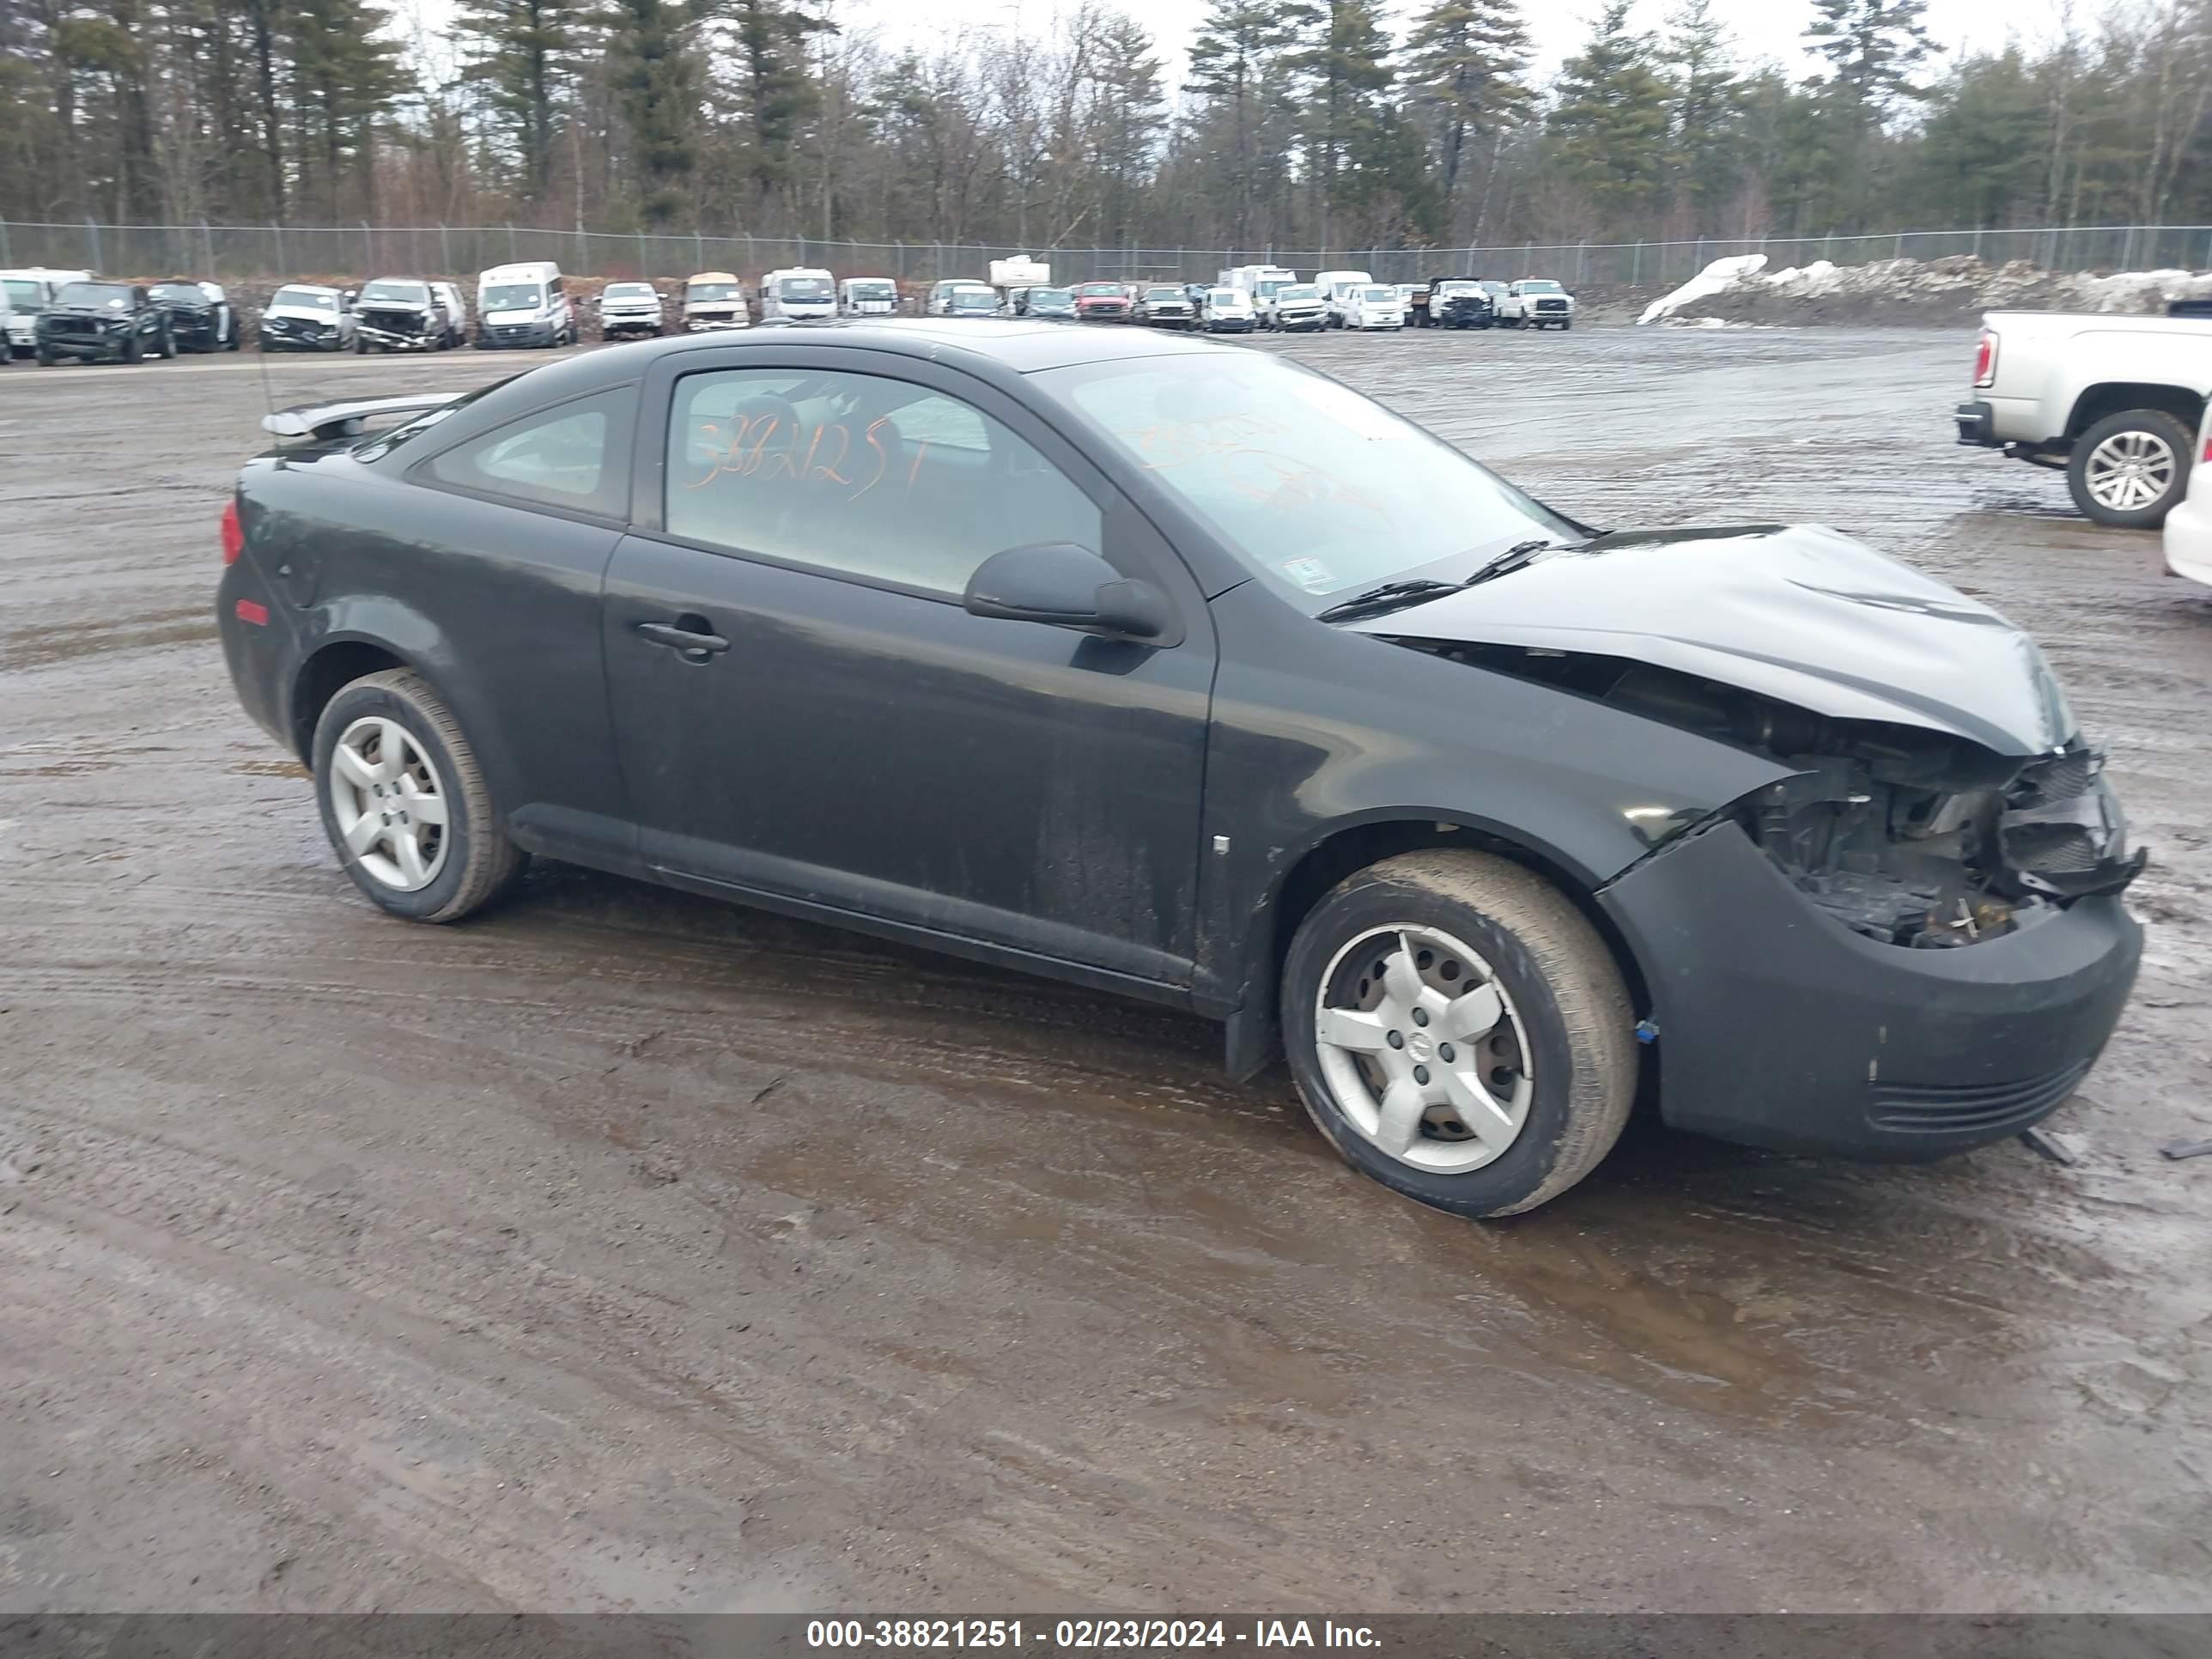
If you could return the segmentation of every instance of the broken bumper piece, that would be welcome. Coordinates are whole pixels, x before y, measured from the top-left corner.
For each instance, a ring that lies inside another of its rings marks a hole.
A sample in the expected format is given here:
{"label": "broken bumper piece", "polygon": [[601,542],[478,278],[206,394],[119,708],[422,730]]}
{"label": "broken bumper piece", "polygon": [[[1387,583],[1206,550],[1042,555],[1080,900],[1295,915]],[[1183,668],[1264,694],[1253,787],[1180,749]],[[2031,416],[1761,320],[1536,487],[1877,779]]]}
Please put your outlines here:
{"label": "broken bumper piece", "polygon": [[1931,1158],[2015,1135],[2056,1109],[2087,1073],[2120,1018],[2142,951],[2140,931],[2112,890],[2074,899],[2028,927],[1958,949],[1911,949],[1865,936],[1821,907],[1731,823],[1716,822],[1637,865],[1599,896],[1602,906],[1647,969],[1661,1114],[1670,1126],[1779,1150],[1900,1161]]}

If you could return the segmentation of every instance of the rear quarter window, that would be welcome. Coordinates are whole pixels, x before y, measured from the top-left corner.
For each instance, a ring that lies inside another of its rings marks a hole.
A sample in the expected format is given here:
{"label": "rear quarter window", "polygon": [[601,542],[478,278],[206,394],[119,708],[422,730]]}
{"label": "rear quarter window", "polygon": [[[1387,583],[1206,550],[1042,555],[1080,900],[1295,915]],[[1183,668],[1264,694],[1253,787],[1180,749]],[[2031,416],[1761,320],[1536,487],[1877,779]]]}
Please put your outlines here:
{"label": "rear quarter window", "polygon": [[536,411],[437,454],[422,464],[421,471],[437,484],[527,507],[562,509],[617,520],[626,516],[629,494],[626,453],[619,440],[632,392],[625,387]]}

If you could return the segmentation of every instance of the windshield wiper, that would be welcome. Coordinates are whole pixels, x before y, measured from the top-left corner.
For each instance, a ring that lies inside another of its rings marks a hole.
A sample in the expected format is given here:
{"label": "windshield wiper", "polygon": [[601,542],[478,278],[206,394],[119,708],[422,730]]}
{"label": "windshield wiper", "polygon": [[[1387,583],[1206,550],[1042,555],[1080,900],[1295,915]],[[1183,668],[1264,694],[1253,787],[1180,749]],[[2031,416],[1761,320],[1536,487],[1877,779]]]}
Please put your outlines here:
{"label": "windshield wiper", "polygon": [[1316,620],[1332,622],[1380,614],[1446,593],[1460,591],[1465,584],[1427,579],[1389,581],[1316,612]]}
{"label": "windshield wiper", "polygon": [[1535,538],[1514,544],[1483,563],[1468,579],[1464,586],[1471,586],[1526,568],[1545,552],[1571,550],[1570,544],[1558,543],[1547,538]]}

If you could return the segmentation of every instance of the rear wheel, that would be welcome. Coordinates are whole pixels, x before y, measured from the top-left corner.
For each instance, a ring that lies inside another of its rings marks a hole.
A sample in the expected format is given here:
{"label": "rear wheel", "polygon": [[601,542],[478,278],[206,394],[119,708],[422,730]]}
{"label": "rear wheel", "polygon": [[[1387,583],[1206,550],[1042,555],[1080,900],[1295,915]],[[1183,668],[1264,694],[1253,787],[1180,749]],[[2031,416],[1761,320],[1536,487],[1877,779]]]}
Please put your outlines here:
{"label": "rear wheel", "polygon": [[526,862],[496,817],[477,760],[458,720],[419,676],[402,669],[380,672],[352,682],[333,697],[318,720],[313,747],[313,770],[325,832],[348,874],[371,902],[396,916],[430,922],[455,921],[487,904],[511,884]]}
{"label": "rear wheel", "polygon": [[1435,850],[1394,857],[1346,879],[1303,922],[1284,967],[1281,1004],[1285,1045],[1297,1087],[1314,1121],[1349,1164],[1384,1185],[1431,1206],[1471,1217],[1504,1216],[1537,1207],[1583,1178],[1613,1146],[1627,1119],[1637,1078],[1632,1007],[1612,954],[1583,915],[1558,890],[1526,868],[1489,854]]}
{"label": "rear wheel", "polygon": [[2179,418],[2160,410],[2134,410],[2114,414],[2092,426],[2074,444],[2068,463],[2069,489],[2078,508],[2094,522],[2120,527],[2157,528],[2187,489],[2193,434]]}

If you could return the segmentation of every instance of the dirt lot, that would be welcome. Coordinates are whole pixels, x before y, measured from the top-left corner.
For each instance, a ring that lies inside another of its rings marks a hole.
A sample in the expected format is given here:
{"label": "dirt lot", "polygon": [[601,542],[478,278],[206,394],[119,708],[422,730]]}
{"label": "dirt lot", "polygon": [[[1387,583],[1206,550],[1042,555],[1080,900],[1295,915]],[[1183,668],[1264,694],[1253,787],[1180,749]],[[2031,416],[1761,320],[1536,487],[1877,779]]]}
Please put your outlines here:
{"label": "dirt lot", "polygon": [[[2207,898],[2212,889],[2212,594],[2160,575],[2155,537],[2097,530],[2069,514],[2061,479],[1950,444],[1971,341],[1960,334],[1585,331],[1572,334],[1324,338],[1288,347],[1435,425],[1580,517],[1604,525],[1820,519],[1922,563],[2040,632],[2157,856],[2135,896],[2151,928],[2144,976],[2118,1041],[2055,1125],[2086,1141],[2075,1168],[2008,1144],[1932,1170],[1859,1169],[1766,1156],[1644,1129],[1567,1200],[1514,1224],[1478,1227],[1406,1206],[1337,1164],[1275,1076],[1247,1089],[1221,1080],[1212,1028],[596,875],[550,869],[479,925],[423,930],[374,915],[331,866],[304,777],[237,712],[210,629],[220,503],[264,404],[254,356],[0,376],[0,1609],[760,1607],[1006,1612],[1061,1607],[2184,1609],[2212,1605],[2212,1161],[2165,1163],[2160,1141],[2212,1134]],[[273,393],[470,384],[522,365],[468,353],[429,362],[273,359]]]}

